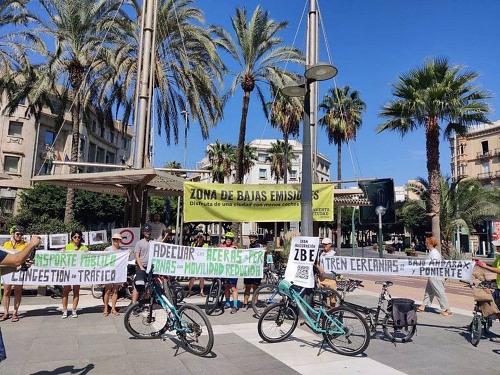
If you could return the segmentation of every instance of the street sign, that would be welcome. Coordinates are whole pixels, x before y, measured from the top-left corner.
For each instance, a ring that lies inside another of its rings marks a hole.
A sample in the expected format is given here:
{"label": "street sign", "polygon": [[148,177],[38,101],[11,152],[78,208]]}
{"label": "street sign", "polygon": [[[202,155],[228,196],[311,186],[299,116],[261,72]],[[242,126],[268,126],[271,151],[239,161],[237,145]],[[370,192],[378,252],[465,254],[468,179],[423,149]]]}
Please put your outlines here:
{"label": "street sign", "polygon": [[386,208],[386,212],[382,217],[382,222],[387,224],[395,222],[394,195],[394,184],[392,179],[388,178],[378,180],[358,183],[359,187],[363,190],[365,197],[369,199],[372,204],[371,206],[360,206],[360,217],[359,219],[361,224],[378,224],[378,216],[375,211],[376,206],[382,206]]}

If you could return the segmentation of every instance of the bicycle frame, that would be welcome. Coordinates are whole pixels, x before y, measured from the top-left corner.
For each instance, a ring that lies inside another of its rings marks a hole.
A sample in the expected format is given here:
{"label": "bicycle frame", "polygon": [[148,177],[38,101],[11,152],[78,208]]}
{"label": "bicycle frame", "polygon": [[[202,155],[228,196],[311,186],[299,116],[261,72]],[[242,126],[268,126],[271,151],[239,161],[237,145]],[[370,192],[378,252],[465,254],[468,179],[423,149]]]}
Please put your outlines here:
{"label": "bicycle frame", "polygon": [[[175,318],[174,320],[170,314],[167,319],[168,324],[172,327],[177,331],[190,333],[189,328],[186,324],[182,319],[179,314],[176,307],[171,303],[164,293],[162,286],[158,285],[159,281],[154,279],[150,281],[152,283],[150,287],[153,294],[150,298],[154,298],[162,307],[165,310],[169,309]],[[181,326],[176,326],[174,322],[179,322]],[[152,309],[154,305],[150,304],[150,309]]]}
{"label": "bicycle frame", "polygon": [[[301,295],[306,289],[302,287],[300,292],[296,292],[292,287],[290,290],[290,297],[296,304],[302,313],[308,323],[309,327],[316,333],[340,334],[344,334],[347,332],[342,328],[342,324],[336,319],[329,316],[323,306],[320,306],[318,310],[314,309]],[[320,317],[325,316],[334,326],[328,331],[320,327]],[[310,317],[310,314],[314,316],[315,320]]]}
{"label": "bicycle frame", "polygon": [[[380,318],[381,312],[385,315],[387,314],[387,310],[383,308],[384,302],[386,300],[391,300],[392,298],[388,290],[388,287],[383,286],[381,292],[379,296],[377,307],[370,308],[345,301],[343,298],[340,304],[349,307],[363,314],[366,318],[370,325],[372,329],[382,324],[382,320]],[[385,297],[388,296],[388,298]]]}

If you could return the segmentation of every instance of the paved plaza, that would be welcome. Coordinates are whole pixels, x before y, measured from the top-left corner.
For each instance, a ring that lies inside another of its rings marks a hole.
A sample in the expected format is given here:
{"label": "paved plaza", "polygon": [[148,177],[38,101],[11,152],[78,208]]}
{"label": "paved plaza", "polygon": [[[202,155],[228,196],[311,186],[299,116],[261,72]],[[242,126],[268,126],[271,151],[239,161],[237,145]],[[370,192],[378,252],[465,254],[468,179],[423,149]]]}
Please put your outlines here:
{"label": "paved plaza", "polygon": [[[21,318],[19,322],[4,321],[0,324],[7,349],[8,359],[0,364],[0,374],[12,375],[17,374],[101,374],[105,375],[150,374],[267,374],[375,374],[389,375],[394,374],[497,374],[500,360],[500,345],[484,337],[476,348],[471,345],[466,327],[470,321],[473,302],[470,296],[451,297],[450,301],[454,314],[450,317],[441,316],[435,311],[419,314],[419,324],[417,333],[412,342],[396,345],[385,340],[380,332],[374,334],[370,344],[364,355],[352,358],[336,354],[327,346],[321,346],[322,337],[314,334],[303,326],[299,326],[290,339],[282,343],[269,344],[262,341],[257,332],[257,321],[250,310],[231,315],[227,312],[210,318],[215,334],[215,342],[213,352],[205,358],[199,358],[176,347],[175,339],[159,340],[138,340],[130,337],[123,324],[123,315],[103,317],[101,301],[93,298],[88,289],[82,289],[78,318],[61,319],[60,299],[36,296],[24,296],[21,307]],[[370,281],[365,281],[366,287],[353,293],[349,300],[371,306],[376,305],[379,286]],[[398,280],[393,280],[397,284],[391,288],[393,297],[408,297],[417,299],[423,294],[423,290],[409,287],[397,287]],[[186,301],[202,305],[205,300],[194,295]],[[500,323],[495,321],[491,331],[500,335]]]}

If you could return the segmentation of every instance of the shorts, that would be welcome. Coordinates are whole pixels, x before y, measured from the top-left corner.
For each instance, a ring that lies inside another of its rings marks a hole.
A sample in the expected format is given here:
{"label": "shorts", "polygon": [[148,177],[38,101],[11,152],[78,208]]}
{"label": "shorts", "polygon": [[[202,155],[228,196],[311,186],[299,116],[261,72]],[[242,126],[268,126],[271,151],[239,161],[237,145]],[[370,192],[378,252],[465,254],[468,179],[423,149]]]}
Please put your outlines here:
{"label": "shorts", "polygon": [[237,284],[238,279],[236,278],[222,278],[221,280],[223,285],[227,285],[236,286]]}
{"label": "shorts", "polygon": [[262,279],[258,278],[244,278],[244,284],[247,285],[260,285]]}

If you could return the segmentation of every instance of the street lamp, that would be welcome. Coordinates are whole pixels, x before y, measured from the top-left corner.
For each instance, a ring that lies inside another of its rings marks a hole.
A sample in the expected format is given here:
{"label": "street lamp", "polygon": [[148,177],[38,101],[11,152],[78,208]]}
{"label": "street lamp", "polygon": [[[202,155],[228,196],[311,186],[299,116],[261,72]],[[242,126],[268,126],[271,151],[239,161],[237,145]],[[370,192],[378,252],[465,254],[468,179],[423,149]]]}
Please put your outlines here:
{"label": "street lamp", "polygon": [[378,216],[378,221],[379,235],[378,233],[379,241],[379,257],[383,259],[383,242],[382,221],[382,217],[386,212],[386,207],[382,206],[376,206],[375,211]]}
{"label": "street lamp", "polygon": [[327,80],[336,76],[338,71],[333,65],[325,63],[316,63],[307,68],[304,75],[304,79],[294,85],[287,86],[281,89],[282,94],[288,97],[299,97],[304,96],[304,110],[303,121],[304,125],[303,136],[301,194],[301,235],[306,236],[313,236],[312,192],[312,173],[310,121],[310,84],[314,82]]}

